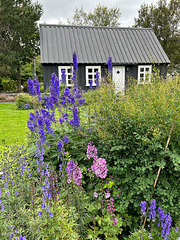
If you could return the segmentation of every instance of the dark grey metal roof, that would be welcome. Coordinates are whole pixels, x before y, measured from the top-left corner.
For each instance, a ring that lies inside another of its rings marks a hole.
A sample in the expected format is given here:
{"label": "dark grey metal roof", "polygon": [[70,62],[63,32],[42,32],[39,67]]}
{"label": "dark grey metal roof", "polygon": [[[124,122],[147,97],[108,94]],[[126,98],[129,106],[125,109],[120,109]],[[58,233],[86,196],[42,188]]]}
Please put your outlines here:
{"label": "dark grey metal roof", "polygon": [[41,57],[41,63],[56,63],[60,64],[65,63],[72,63],[72,55],[75,50],[77,54],[78,63],[86,63],[90,64],[103,63],[107,63],[108,57],[112,57],[113,64],[129,64],[152,63],[168,63],[170,62],[152,29],[138,28],[101,27],[80,26],[60,25],[54,25],[40,24],[40,35]]}

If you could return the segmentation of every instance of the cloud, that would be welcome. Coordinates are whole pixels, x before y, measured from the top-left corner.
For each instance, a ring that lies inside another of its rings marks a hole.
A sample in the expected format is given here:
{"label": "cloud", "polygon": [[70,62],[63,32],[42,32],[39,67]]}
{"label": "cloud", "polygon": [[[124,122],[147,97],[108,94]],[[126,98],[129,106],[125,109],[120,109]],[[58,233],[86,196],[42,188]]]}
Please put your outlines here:
{"label": "cloud", "polygon": [[[86,12],[93,11],[93,10],[96,6],[100,4],[108,7],[109,8],[117,7],[120,8],[121,16],[120,20],[121,24],[121,26],[127,26],[131,27],[134,23],[134,17],[138,17],[138,10],[139,10],[142,3],[151,4],[151,3],[155,4],[158,0],[93,0],[95,1],[89,0],[39,0],[38,2],[42,4],[43,6],[44,13],[40,21],[42,24],[43,22],[57,24],[59,23],[59,21],[63,24],[67,23],[67,19],[72,19],[74,12],[75,8],[80,8],[82,7]],[[32,0],[32,2],[37,2],[36,0]],[[168,0],[169,3],[170,0]]]}

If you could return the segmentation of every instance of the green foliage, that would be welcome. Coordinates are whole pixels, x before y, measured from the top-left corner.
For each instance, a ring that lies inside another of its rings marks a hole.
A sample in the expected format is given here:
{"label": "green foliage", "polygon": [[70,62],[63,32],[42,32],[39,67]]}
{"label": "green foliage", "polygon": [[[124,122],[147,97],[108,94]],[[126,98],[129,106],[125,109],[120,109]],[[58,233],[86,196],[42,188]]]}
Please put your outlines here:
{"label": "green foliage", "polygon": [[[163,239],[161,235],[161,230],[156,227],[157,228],[151,228],[151,230],[141,229],[133,232],[127,239],[130,240],[140,240],[138,239],[148,240],[150,239],[159,240]],[[168,239],[171,240],[177,240],[179,235],[178,236],[178,232],[175,231],[175,228],[172,228],[170,232],[170,235],[168,235]]]}
{"label": "green foliage", "polygon": [[[20,93],[16,99],[16,103],[17,109],[25,110],[26,109],[33,109],[34,104],[33,99],[31,96],[28,95],[30,94],[22,93],[21,94]],[[28,107],[26,106],[28,103]]]}
{"label": "green foliage", "polygon": [[109,8],[109,9],[105,6],[98,5],[94,10],[93,12],[86,13],[83,9],[83,8],[80,9],[76,8],[74,12],[73,20],[72,21],[68,20],[69,23],[75,25],[81,25],[100,26],[118,26],[120,25],[119,21],[120,15],[121,17],[120,9],[116,7],[117,8]]}
{"label": "green foliage", "polygon": [[159,0],[156,5],[151,4],[151,5],[146,4],[142,4],[140,9],[138,12],[138,18],[135,18],[135,26],[138,27],[152,28],[154,31],[157,37],[168,56],[171,62],[171,68],[176,66],[180,61],[180,35],[179,31],[180,15],[180,1],[178,0],[172,0],[168,3],[164,0]]}
{"label": "green foliage", "polygon": [[[38,76],[38,78],[39,82],[43,82],[42,66],[40,60],[40,55],[38,55],[37,57],[30,62],[25,64],[25,65],[22,66],[21,71],[21,80],[23,84],[24,87],[27,86],[27,82],[29,78],[34,79],[34,75]],[[27,90],[26,92],[28,92],[28,87]]]}
{"label": "green foliage", "polygon": [[[180,78],[172,81],[155,81],[151,84],[138,85],[134,85],[130,88],[126,90],[126,95],[118,95],[116,96],[112,86],[105,84],[99,89],[90,94],[90,102],[86,99],[91,108],[92,114],[95,110],[99,117],[95,117],[96,123],[94,126],[100,141],[97,146],[101,156],[105,158],[109,165],[109,169],[108,173],[112,175],[121,187],[121,200],[118,202],[117,209],[121,214],[129,213],[132,217],[133,223],[133,227],[138,226],[139,220],[136,214],[139,209],[139,203],[144,199],[150,201],[151,195],[154,191],[154,197],[163,208],[168,210],[176,221],[178,218],[177,213],[180,205],[178,193],[178,187],[180,179],[179,168],[180,164],[179,149],[180,136],[178,130],[180,126],[179,115],[180,98],[179,96]],[[165,147],[173,120],[177,114],[177,118],[167,151],[165,151]],[[158,181],[157,188],[153,191],[153,186],[158,169],[161,165],[162,169]]]}
{"label": "green foliage", "polygon": [[7,91],[15,91],[17,87],[17,85],[16,81],[12,80],[13,79],[8,79],[2,78],[1,80],[2,90]]}
{"label": "green foliage", "polygon": [[1,0],[0,17],[1,15],[0,21],[1,29],[0,33],[1,37],[0,52],[1,52],[0,59],[1,66],[0,71],[2,76],[11,75],[11,74],[15,75],[18,82],[18,90],[20,91],[21,84],[20,73],[20,66],[32,60],[33,56],[39,53],[39,30],[37,24],[37,22],[40,18],[42,14],[42,6],[38,3],[33,3],[29,0]]}

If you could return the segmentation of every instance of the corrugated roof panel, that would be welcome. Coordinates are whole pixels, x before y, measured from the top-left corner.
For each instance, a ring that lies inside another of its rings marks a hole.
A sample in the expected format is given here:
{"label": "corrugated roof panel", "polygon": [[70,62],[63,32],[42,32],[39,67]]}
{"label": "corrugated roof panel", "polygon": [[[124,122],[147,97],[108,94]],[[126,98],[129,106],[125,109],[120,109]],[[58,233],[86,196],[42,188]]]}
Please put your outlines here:
{"label": "corrugated roof panel", "polygon": [[115,29],[112,29],[111,33],[113,34],[111,36],[114,43],[114,44],[116,51],[116,55],[111,57],[115,57],[111,60],[113,61],[111,62],[120,63],[123,61],[123,56],[121,48],[122,48],[120,41],[120,40]]}
{"label": "corrugated roof panel", "polygon": [[57,38],[57,49],[58,55],[59,57],[58,62],[61,61],[62,61],[63,57],[63,53],[61,45],[62,39],[61,35],[62,37],[61,31],[57,31],[57,30],[56,28]]}
{"label": "corrugated roof panel", "polygon": [[109,37],[110,41],[109,39],[111,46],[112,51],[111,55],[115,57],[112,59],[113,62],[117,62],[119,59],[118,53],[117,53],[119,49],[118,50],[116,43],[115,45],[115,40],[113,30],[112,28],[109,32]]}
{"label": "corrugated roof panel", "polygon": [[103,54],[101,49],[102,49],[100,36],[98,31],[97,30],[96,28],[94,31],[94,35],[96,47],[97,61],[98,63],[102,62],[102,61],[103,57],[102,59]]}
{"label": "corrugated roof panel", "polygon": [[146,50],[146,55],[147,55],[149,59],[149,63],[156,62],[158,61],[156,60],[160,58],[159,57],[156,53],[155,55],[154,47],[154,43],[153,45],[154,39],[150,40],[150,38],[148,36],[147,31],[146,34],[142,34],[141,36],[145,44]]}
{"label": "corrugated roof panel", "polygon": [[126,33],[128,38],[131,50],[131,57],[132,63],[137,63],[139,58],[138,48],[137,47],[135,43],[134,45],[135,40],[133,31],[127,31],[127,33]]}
{"label": "corrugated roof panel", "polygon": [[[149,36],[150,37],[148,38],[153,39],[153,50],[157,50],[155,52],[156,56],[158,56],[157,62],[170,62],[170,61],[167,56],[161,45],[158,40],[153,31],[152,32],[151,36],[148,32]],[[156,54],[157,52],[158,54],[158,55]]]}
{"label": "corrugated roof panel", "polygon": [[143,52],[144,48],[143,50],[141,39],[140,40],[141,37],[137,31],[135,29],[134,34],[134,35],[136,46],[136,47],[138,54],[139,58],[138,56],[138,60],[137,64],[138,62],[141,63],[145,62],[146,64],[146,60],[144,58]]}
{"label": "corrugated roof panel", "polygon": [[115,32],[116,40],[119,48],[119,52],[120,50],[122,54],[122,58],[120,60],[119,58],[119,63],[124,63],[122,62],[127,63],[128,61],[127,52],[127,48],[125,40],[123,36],[123,30],[121,31],[117,31]]}
{"label": "corrugated roof panel", "polygon": [[41,24],[40,29],[41,63],[56,63],[60,64],[67,63],[72,63],[72,56],[74,51],[77,51],[78,63],[84,63],[88,64],[99,63],[107,63],[108,57],[112,57],[113,63],[116,64],[129,64],[152,63],[150,62],[159,63],[169,63],[169,60],[152,29],[125,28],[111,27],[100,27],[78,26],[49,25]]}

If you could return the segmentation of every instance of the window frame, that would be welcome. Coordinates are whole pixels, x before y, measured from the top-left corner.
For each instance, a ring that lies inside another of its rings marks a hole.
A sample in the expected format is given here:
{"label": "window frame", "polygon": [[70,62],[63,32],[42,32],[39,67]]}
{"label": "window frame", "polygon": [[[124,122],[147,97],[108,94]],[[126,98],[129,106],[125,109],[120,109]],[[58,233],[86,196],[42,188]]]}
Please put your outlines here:
{"label": "window frame", "polygon": [[[67,66],[58,66],[59,80],[63,77],[61,77],[62,73],[62,70],[65,69],[66,71],[66,86],[68,87],[72,87],[73,85],[73,80],[72,81],[73,73],[73,66],[69,66],[71,65]],[[71,84],[69,84],[69,80],[68,76],[72,77],[71,78],[71,82],[72,82]],[[71,72],[69,74],[68,71],[70,68]]]}
{"label": "window frame", "polygon": [[[92,65],[94,66],[92,66],[90,65],[86,66],[86,86],[89,87],[90,86],[89,81],[90,80],[92,80],[92,86],[96,86],[95,80],[97,79],[94,77],[96,73],[93,72],[95,70],[93,69],[98,69],[99,75],[99,81],[101,78],[101,66],[97,65],[99,66]],[[92,69],[92,72],[92,73],[87,72],[89,71],[87,70]],[[90,78],[87,76],[92,75],[92,79],[88,79]]]}
{"label": "window frame", "polygon": [[[151,82],[151,78],[150,75],[148,81],[146,81],[146,73],[151,74],[152,72],[152,65],[138,65],[138,84],[146,84]],[[149,72],[143,71],[144,72],[140,71],[141,69],[142,67],[145,71],[146,68],[149,68]],[[140,74],[144,74],[143,78],[143,82],[140,78],[141,77]]]}

